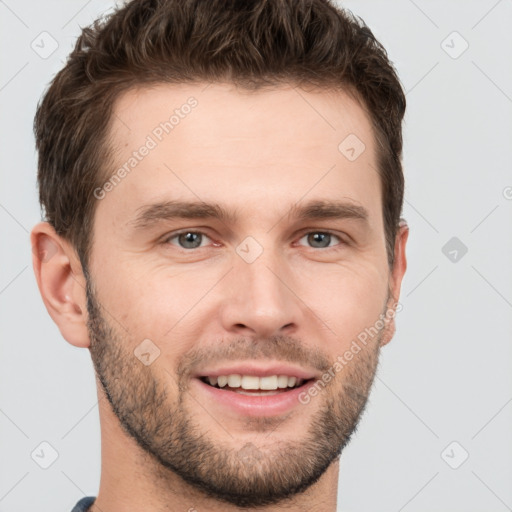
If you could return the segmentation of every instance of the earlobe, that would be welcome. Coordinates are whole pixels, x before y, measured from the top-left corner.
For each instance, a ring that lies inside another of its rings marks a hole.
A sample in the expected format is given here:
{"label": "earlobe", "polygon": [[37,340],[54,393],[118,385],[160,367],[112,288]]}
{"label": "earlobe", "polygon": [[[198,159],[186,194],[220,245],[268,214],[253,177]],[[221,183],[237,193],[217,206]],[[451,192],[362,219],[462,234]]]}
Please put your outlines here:
{"label": "earlobe", "polygon": [[51,317],[57,325],[63,337],[74,346],[86,348],[90,345],[87,327],[87,312],[86,303],[85,280],[79,259],[70,243],[58,235],[50,224],[46,222],[41,222],[34,227],[30,235],[33,257],[33,267],[39,290],[47,310]]}
{"label": "earlobe", "polygon": [[397,307],[399,300],[402,280],[404,276],[407,267],[406,252],[406,245],[409,233],[409,228],[405,220],[402,219],[395,239],[395,243],[394,262],[392,271],[390,275],[389,290],[389,299],[387,304],[385,326],[383,330],[380,345],[383,346],[390,342],[394,335],[396,330],[395,316],[400,311]]}

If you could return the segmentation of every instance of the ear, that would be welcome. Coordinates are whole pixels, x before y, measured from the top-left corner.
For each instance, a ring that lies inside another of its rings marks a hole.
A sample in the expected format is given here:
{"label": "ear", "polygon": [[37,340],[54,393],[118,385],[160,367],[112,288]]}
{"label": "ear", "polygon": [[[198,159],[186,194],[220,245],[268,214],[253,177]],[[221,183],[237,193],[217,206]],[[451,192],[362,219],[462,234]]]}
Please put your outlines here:
{"label": "ear", "polygon": [[385,326],[383,330],[380,345],[381,347],[387,344],[393,338],[396,329],[395,320],[396,313],[402,309],[399,303],[400,292],[402,280],[406,270],[407,265],[406,256],[406,245],[409,233],[409,228],[405,220],[401,219],[395,240],[394,257],[394,261],[393,268],[390,274],[389,281],[389,295],[385,315]]}
{"label": "ear", "polygon": [[81,264],[76,252],[69,242],[59,236],[51,225],[46,222],[42,222],[33,227],[30,237],[32,248],[33,267],[39,290],[47,310],[53,320],[57,325],[63,337],[74,346],[86,348],[90,345],[87,327],[87,307],[85,287],[86,283]]}

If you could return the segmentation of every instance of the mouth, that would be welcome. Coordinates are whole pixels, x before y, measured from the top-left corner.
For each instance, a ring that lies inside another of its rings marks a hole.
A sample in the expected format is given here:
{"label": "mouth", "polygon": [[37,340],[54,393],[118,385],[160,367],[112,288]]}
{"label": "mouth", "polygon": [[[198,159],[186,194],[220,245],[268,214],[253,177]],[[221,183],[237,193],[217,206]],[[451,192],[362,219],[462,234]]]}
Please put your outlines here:
{"label": "mouth", "polygon": [[294,376],[282,375],[273,375],[265,376],[230,374],[231,375],[207,376],[198,377],[202,382],[209,386],[220,390],[237,393],[241,395],[252,396],[268,396],[286,393],[303,387],[315,379],[306,379]]}
{"label": "mouth", "polygon": [[203,368],[191,378],[193,389],[199,399],[204,398],[202,403],[211,407],[212,412],[216,411],[220,414],[227,414],[232,418],[241,417],[274,417],[288,414],[298,407],[304,407],[304,394],[308,393],[311,386],[315,385],[322,376],[316,369],[274,360],[263,363],[256,361],[243,361],[226,363],[215,367]]}

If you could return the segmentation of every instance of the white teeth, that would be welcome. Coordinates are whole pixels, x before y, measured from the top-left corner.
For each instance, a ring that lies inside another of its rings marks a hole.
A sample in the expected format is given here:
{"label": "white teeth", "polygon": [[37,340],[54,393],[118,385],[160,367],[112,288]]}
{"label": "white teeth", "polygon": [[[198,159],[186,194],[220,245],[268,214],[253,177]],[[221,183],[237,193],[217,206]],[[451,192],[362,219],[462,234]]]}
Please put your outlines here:
{"label": "white teeth", "polygon": [[242,378],[241,375],[236,374],[234,375],[229,375],[228,378],[228,385],[231,387],[240,387]]}
{"label": "white teeth", "polygon": [[240,388],[248,390],[266,390],[270,391],[280,389],[291,388],[302,385],[305,379],[298,379],[295,377],[289,377],[285,375],[277,375],[260,377],[249,375],[232,374],[215,377],[207,377],[209,383],[213,386],[217,385],[221,388],[228,386],[231,388]]}
{"label": "white teeth", "polygon": [[243,375],[241,381],[241,387],[248,390],[253,389],[255,390],[260,389],[260,378],[256,376],[251,376]]}
{"label": "white teeth", "polygon": [[287,388],[288,386],[288,377],[286,376],[279,376],[278,379],[278,388]]}
{"label": "white teeth", "polygon": [[278,377],[276,376],[269,376],[265,377],[261,377],[260,380],[260,386],[259,384],[260,389],[265,390],[274,390],[278,388],[277,383]]}

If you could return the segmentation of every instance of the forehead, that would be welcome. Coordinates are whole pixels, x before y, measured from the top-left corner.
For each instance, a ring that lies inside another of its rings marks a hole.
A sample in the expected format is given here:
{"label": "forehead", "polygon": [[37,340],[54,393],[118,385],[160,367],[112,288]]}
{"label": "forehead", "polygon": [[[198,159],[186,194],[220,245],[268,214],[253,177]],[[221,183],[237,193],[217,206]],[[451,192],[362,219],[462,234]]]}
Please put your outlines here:
{"label": "forehead", "polygon": [[[158,126],[169,121],[175,134],[187,131],[187,125],[193,124],[193,130],[197,140],[202,146],[210,140],[216,142],[220,137],[256,138],[261,135],[266,138],[266,147],[273,142],[266,137],[271,133],[278,144],[287,141],[293,143],[294,137],[306,136],[311,139],[326,138],[325,145],[338,141],[339,137],[346,132],[356,134],[365,139],[372,134],[371,124],[368,117],[356,100],[344,90],[318,90],[308,92],[298,87],[287,85],[255,91],[239,88],[232,84],[204,84],[158,84],[148,87],[138,87],[124,92],[115,102],[112,119],[112,133],[119,143],[119,137],[128,142],[132,136],[136,136],[143,132],[147,134],[159,131]],[[363,140],[366,145],[372,145],[373,140]],[[193,120],[186,123],[182,123],[188,116]],[[187,143],[192,144],[195,139],[189,139]],[[280,128],[287,128],[283,134]]]}
{"label": "forehead", "polygon": [[114,174],[123,168],[122,177],[101,203],[101,209],[120,207],[126,216],[148,203],[169,199],[192,199],[231,205],[238,210],[258,204],[261,214],[280,204],[295,203],[307,194],[307,199],[335,199],[346,198],[356,204],[364,205],[377,223],[380,216],[380,185],[376,164],[374,136],[370,120],[357,101],[343,91],[321,91],[309,92],[288,85],[270,90],[249,91],[240,89],[231,84],[160,84],[155,86],[130,90],[122,95],[114,105],[111,127],[111,136],[115,163]]}

